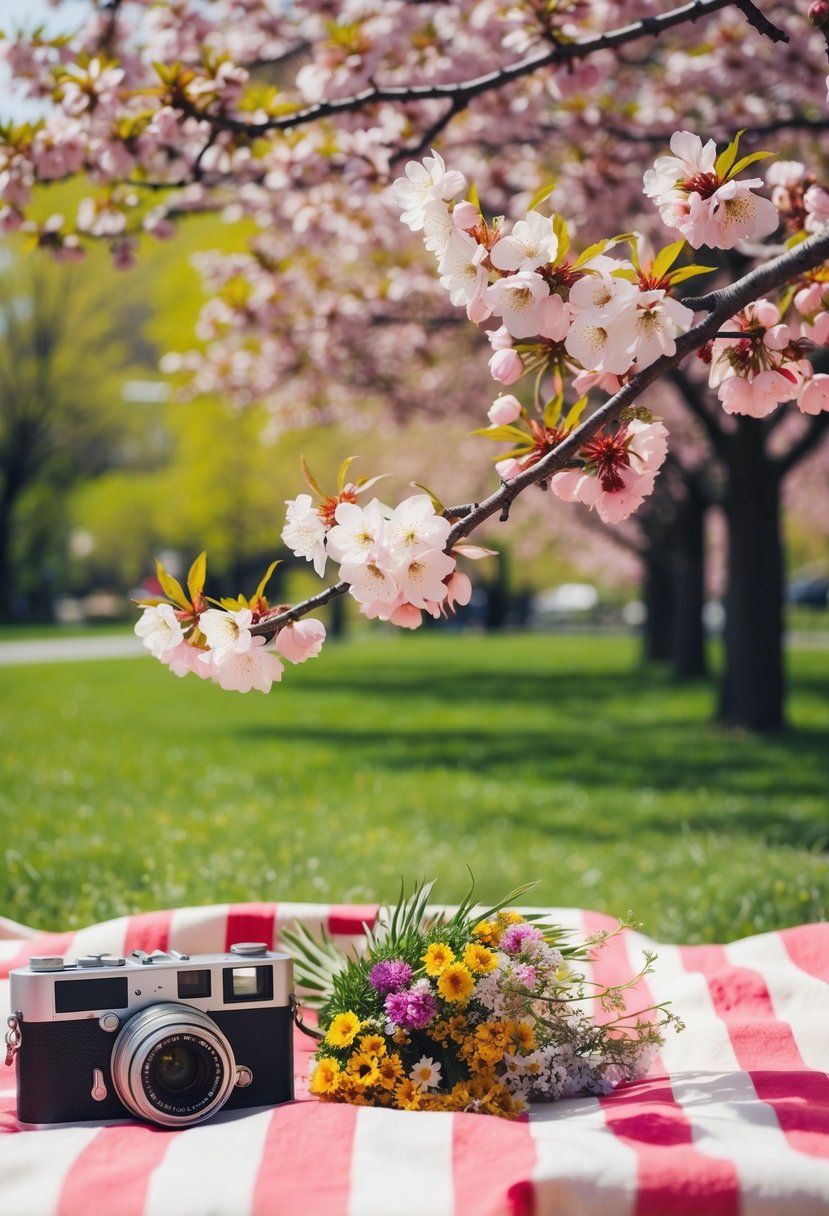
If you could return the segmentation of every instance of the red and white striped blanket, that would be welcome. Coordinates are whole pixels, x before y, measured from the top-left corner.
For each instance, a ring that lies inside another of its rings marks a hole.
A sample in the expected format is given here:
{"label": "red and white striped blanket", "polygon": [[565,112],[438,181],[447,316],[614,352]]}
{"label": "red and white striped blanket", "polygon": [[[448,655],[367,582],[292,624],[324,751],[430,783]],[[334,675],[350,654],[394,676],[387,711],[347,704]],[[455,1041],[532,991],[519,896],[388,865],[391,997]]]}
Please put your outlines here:
{"label": "red and white striped blanket", "polygon": [[[311,1040],[297,1034],[297,1101],[273,1109],[227,1112],[185,1130],[171,1132],[138,1123],[82,1124],[24,1131],[16,1120],[13,1070],[0,1067],[0,1213],[7,1216],[566,1216],[811,1216],[829,1211],[829,926],[817,923],[723,945],[674,947],[626,931],[601,954],[593,976],[614,983],[637,972],[643,947],[660,956],[642,994],[654,1002],[668,999],[687,1025],[684,1034],[670,1034],[649,1078],[603,1099],[584,1098],[537,1106],[519,1123],[473,1114],[406,1112],[319,1103],[306,1093]],[[255,904],[182,909],[124,918],[71,933],[43,935],[0,919],[0,1011],[8,1012],[8,971],[34,955],[177,948],[190,954],[224,950],[235,940],[279,941],[280,929],[297,919],[344,937],[356,935],[375,909],[291,904]],[[587,935],[612,923],[595,913],[555,908],[552,918]]]}

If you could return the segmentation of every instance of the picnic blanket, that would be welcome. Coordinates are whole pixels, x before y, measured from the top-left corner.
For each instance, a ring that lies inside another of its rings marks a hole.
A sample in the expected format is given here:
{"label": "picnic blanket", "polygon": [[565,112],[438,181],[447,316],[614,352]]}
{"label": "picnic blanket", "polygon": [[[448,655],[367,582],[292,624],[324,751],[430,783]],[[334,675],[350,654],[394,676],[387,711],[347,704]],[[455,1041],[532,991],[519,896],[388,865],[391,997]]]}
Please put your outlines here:
{"label": "picnic blanket", "polygon": [[[581,1098],[534,1106],[528,1118],[516,1122],[469,1113],[394,1111],[319,1102],[306,1093],[312,1040],[296,1034],[296,1101],[275,1108],[226,1112],[184,1130],[168,1131],[137,1122],[87,1123],[24,1131],[15,1117],[14,1069],[0,1067],[0,1212],[7,1216],[589,1216],[806,1216],[829,1212],[829,924],[814,924],[740,940],[724,946],[668,946],[627,930],[600,955],[593,978],[615,983],[637,972],[644,947],[658,952],[657,966],[642,987],[644,1002],[670,1000],[687,1025],[683,1034],[670,1034],[648,1078],[602,1098]],[[238,940],[280,943],[280,931],[295,921],[325,928],[338,939],[354,939],[375,908],[288,904],[248,904],[180,909],[122,918],[71,933],[42,934],[0,919],[0,1012],[8,1012],[8,972],[35,954],[65,955],[174,948],[191,954],[222,951]],[[608,918],[584,910],[551,909],[551,917],[585,935],[614,924]]]}

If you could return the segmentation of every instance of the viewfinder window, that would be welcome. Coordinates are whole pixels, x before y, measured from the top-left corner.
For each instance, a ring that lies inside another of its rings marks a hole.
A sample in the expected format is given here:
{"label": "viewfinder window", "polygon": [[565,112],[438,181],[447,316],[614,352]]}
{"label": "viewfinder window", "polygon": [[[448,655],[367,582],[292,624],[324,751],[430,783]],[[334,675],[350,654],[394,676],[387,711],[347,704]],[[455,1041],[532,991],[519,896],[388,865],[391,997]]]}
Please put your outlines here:
{"label": "viewfinder window", "polygon": [[95,977],[57,981],[55,985],[55,1013],[90,1012],[102,1009],[114,1010],[128,1008],[128,982],[126,977]]}
{"label": "viewfinder window", "polygon": [[253,1001],[271,1000],[273,996],[273,967],[269,966],[248,966],[228,968],[224,969],[224,999],[226,1003],[239,1003]]}
{"label": "viewfinder window", "polygon": [[182,999],[190,999],[211,996],[211,973],[209,969],[193,969],[178,971],[178,996]]}

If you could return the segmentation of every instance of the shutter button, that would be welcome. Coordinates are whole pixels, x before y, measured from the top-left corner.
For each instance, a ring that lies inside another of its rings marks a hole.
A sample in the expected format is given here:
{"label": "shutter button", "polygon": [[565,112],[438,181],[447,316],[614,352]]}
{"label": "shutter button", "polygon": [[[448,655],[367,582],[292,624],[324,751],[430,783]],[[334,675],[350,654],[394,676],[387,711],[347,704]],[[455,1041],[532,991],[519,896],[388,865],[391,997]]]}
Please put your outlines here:
{"label": "shutter button", "polygon": [[230,953],[245,957],[262,957],[267,955],[268,951],[268,947],[266,943],[245,942],[231,944]]}

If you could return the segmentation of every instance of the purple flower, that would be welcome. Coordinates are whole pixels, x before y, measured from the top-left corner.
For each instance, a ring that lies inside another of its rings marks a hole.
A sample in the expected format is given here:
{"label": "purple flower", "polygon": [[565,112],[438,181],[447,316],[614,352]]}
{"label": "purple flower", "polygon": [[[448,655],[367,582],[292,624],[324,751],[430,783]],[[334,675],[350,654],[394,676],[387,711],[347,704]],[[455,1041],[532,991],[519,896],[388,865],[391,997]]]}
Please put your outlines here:
{"label": "purple flower", "polygon": [[382,960],[373,966],[369,974],[369,982],[380,993],[390,993],[399,992],[407,986],[412,977],[412,970],[408,963],[402,960]]}
{"label": "purple flower", "polygon": [[504,932],[499,944],[501,949],[508,954],[514,955],[518,954],[530,944],[543,942],[543,933],[538,928],[526,923],[509,925]]}
{"label": "purple flower", "polygon": [[423,1029],[434,1019],[438,1011],[437,1003],[432,993],[424,988],[417,986],[410,990],[388,994],[385,1001],[385,1010],[390,1021],[407,1030]]}

